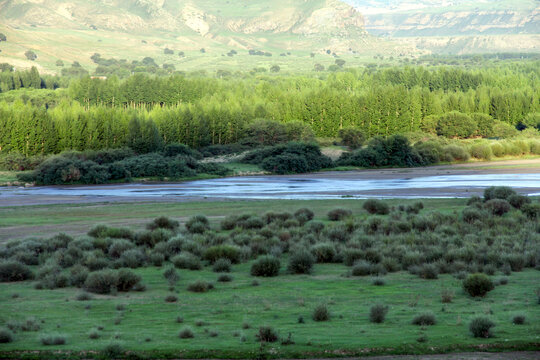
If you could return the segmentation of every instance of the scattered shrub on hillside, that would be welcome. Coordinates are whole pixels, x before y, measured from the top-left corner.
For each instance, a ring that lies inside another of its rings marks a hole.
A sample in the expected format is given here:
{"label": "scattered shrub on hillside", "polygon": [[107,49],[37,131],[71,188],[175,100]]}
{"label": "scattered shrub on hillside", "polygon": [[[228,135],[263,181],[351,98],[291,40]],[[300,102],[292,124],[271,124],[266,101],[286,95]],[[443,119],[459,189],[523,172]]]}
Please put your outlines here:
{"label": "scattered shrub on hillside", "polygon": [[439,272],[436,265],[432,264],[423,264],[419,269],[418,274],[421,278],[426,279],[436,279],[438,278],[438,274]]}
{"label": "scattered shrub on hillside", "polygon": [[507,200],[510,204],[512,206],[517,209],[521,209],[523,205],[529,204],[531,203],[531,199],[529,197],[517,194],[513,195],[510,195],[507,199]]}
{"label": "scattered shrub on hillside", "polygon": [[230,282],[234,279],[233,278],[231,275],[227,274],[220,274],[217,280],[219,282]]}
{"label": "scattered shrub on hillside", "polygon": [[317,322],[326,321],[330,320],[330,313],[326,304],[318,304],[313,311],[312,315],[312,319]]}
{"label": "scattered shrub on hillside", "polygon": [[178,301],[178,297],[177,296],[173,294],[170,294],[165,297],[165,302],[170,303],[174,303]]}
{"label": "scattered shrub on hillside", "polygon": [[517,325],[521,325],[525,324],[526,320],[526,316],[522,314],[517,315],[513,316],[512,320],[512,324]]}
{"label": "scattered shrub on hillside", "polygon": [[315,257],[316,261],[319,263],[332,263],[336,255],[336,251],[335,246],[331,243],[317,243],[311,247],[311,252]]}
{"label": "scattered shrub on hillside", "polygon": [[530,204],[526,204],[521,207],[521,211],[530,219],[540,219],[540,203],[532,203]]}
{"label": "scattered shrub on hillside", "polygon": [[8,329],[4,328],[0,328],[0,344],[3,343],[10,343],[14,341],[14,336],[12,332]]}
{"label": "scattered shrub on hillside", "polygon": [[189,327],[184,327],[180,330],[179,334],[179,338],[183,339],[194,338],[194,334],[193,330]]}
{"label": "scattered shrub on hillside", "polygon": [[210,227],[208,219],[203,215],[197,215],[193,217],[191,217],[185,224],[187,231],[193,234],[199,234],[204,232],[210,229]]}
{"label": "scattered shrub on hillside", "polygon": [[180,254],[175,256],[170,260],[174,265],[176,267],[181,269],[198,270],[202,269],[202,263],[200,259],[196,256],[188,252],[184,252]]}
{"label": "scattered shrub on hillside", "polygon": [[434,314],[430,312],[420,314],[414,317],[412,321],[413,326],[414,325],[425,326],[429,326],[437,324],[436,323],[436,319]]}
{"label": "scattered shrub on hillside", "polygon": [[241,250],[238,246],[230,245],[219,245],[217,246],[213,246],[208,248],[204,253],[204,259],[212,263],[220,259],[228,259],[231,263],[236,264],[240,263],[241,257]]}
{"label": "scattered shrub on hillside", "polygon": [[499,216],[501,216],[511,210],[511,207],[508,201],[500,199],[494,199],[487,201],[484,206],[494,215]]}
{"label": "scattered shrub on hillside", "polygon": [[51,335],[45,335],[41,336],[40,340],[42,344],[43,345],[47,346],[54,345],[62,345],[66,344],[66,337],[63,335],[55,335],[49,334]]}
{"label": "scattered shrub on hillside", "polygon": [[372,282],[372,285],[377,286],[384,286],[386,284],[386,280],[382,277],[374,277],[371,282]]}
{"label": "scattered shrub on hillside", "polygon": [[231,262],[229,259],[223,258],[218,258],[214,263],[211,269],[215,272],[230,272],[231,270]]}
{"label": "scattered shrub on hillside", "polygon": [[170,230],[174,230],[179,227],[179,222],[175,220],[173,220],[165,216],[162,216],[155,219],[145,227],[150,230],[154,230],[158,228],[162,228]]}
{"label": "scattered shrub on hillside", "polygon": [[475,338],[489,338],[493,336],[491,329],[496,326],[490,319],[483,317],[477,317],[472,320],[469,325],[469,330]]}
{"label": "scattered shrub on hillside", "polygon": [[116,359],[121,357],[124,352],[122,345],[116,342],[112,342],[108,344],[107,344],[103,350],[102,349],[101,353],[105,358],[110,359]]}
{"label": "scattered shrub on hillside", "polygon": [[279,272],[281,265],[279,259],[273,256],[261,256],[252,264],[250,272],[252,276],[270,277],[277,276]]}
{"label": "scattered shrub on hillside", "polygon": [[206,281],[200,280],[198,280],[188,284],[187,290],[192,292],[201,293],[206,292],[214,288],[213,284],[210,283]]}
{"label": "scattered shrub on hillside", "polygon": [[370,310],[369,318],[370,322],[376,323],[380,323],[384,322],[385,319],[389,309],[389,307],[385,305],[380,304],[376,304],[371,307]]}
{"label": "scattered shrub on hillside", "polygon": [[120,269],[117,273],[117,290],[122,292],[126,292],[132,290],[135,286],[139,284],[141,280],[140,276],[127,269]]}
{"label": "scattered shrub on hillside", "polygon": [[261,326],[258,331],[256,335],[256,339],[261,342],[276,342],[279,338],[278,334],[272,327],[268,326]]}
{"label": "scattered shrub on hillside", "polygon": [[10,260],[0,262],[0,282],[12,282],[28,280],[33,278],[33,274],[29,267],[19,262]]}
{"label": "scattered shrub on hillside", "polygon": [[299,222],[302,225],[309,221],[311,221],[314,217],[314,212],[309,209],[305,208],[301,208],[294,213],[294,216]]}
{"label": "scattered shrub on hillside", "polygon": [[441,301],[444,303],[451,303],[454,297],[454,292],[451,290],[447,289],[443,289],[441,293]]}
{"label": "scattered shrub on hillside", "polygon": [[483,274],[476,273],[478,274],[472,274],[467,277],[463,282],[463,287],[466,292],[470,295],[474,297],[480,296],[481,297],[485,296],[488,292],[494,289],[494,285],[490,278]]}
{"label": "scattered shrub on hillside", "polygon": [[290,273],[297,274],[307,274],[311,273],[312,267],[315,262],[315,258],[311,253],[306,250],[302,249],[294,252],[290,255],[289,260],[288,268],[287,268]]}
{"label": "scattered shrub on hillside", "polygon": [[368,213],[373,214],[385,215],[389,213],[389,206],[384,202],[380,200],[374,199],[369,199],[364,202],[363,207]]}
{"label": "scattered shrub on hillside", "polygon": [[512,188],[504,186],[498,186],[496,187],[490,187],[485,189],[484,192],[484,201],[488,201],[494,199],[498,199],[507,200],[510,196],[514,195],[518,195],[517,194]]}
{"label": "scattered shrub on hillside", "polygon": [[329,220],[334,221],[340,221],[347,217],[353,216],[352,215],[352,211],[351,211],[347,209],[337,208],[330,211],[329,211],[327,215]]}
{"label": "scattered shrub on hillside", "polygon": [[102,294],[109,294],[113,288],[116,291],[118,283],[118,275],[116,271],[110,270],[99,270],[101,271],[91,272],[85,282],[84,288],[88,291],[93,293]]}
{"label": "scattered shrub on hillside", "polygon": [[92,300],[92,295],[86,292],[80,292],[82,293],[78,293],[75,297],[75,300],[80,301],[85,301]]}

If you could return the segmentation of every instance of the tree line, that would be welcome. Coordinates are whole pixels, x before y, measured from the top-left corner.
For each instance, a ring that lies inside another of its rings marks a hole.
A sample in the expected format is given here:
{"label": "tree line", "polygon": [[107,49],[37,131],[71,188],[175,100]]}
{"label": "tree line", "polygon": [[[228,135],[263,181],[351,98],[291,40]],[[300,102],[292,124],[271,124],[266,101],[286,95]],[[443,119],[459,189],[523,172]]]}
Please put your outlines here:
{"label": "tree line", "polygon": [[[336,137],[340,129],[352,127],[361,131],[365,138],[411,132],[429,132],[448,137],[483,137],[504,136],[519,128],[533,127],[540,111],[539,62],[482,69],[436,68],[407,67],[376,70],[370,69],[355,69],[318,76],[312,74],[279,76],[257,75],[233,76],[220,78],[176,75],[161,78],[139,73],[123,80],[113,77],[101,79],[86,77],[71,80],[68,89],[61,92],[62,98],[52,106],[42,105],[37,101],[0,102],[0,152],[16,151],[28,155],[56,153],[66,150],[100,149],[136,146],[143,150],[157,141],[164,143],[183,143],[195,148],[216,144],[236,143],[245,136],[248,127],[254,120],[263,118],[287,124],[292,122],[306,124],[318,137]],[[32,68],[25,83],[37,85],[39,73]],[[465,129],[455,129],[464,124]]]}

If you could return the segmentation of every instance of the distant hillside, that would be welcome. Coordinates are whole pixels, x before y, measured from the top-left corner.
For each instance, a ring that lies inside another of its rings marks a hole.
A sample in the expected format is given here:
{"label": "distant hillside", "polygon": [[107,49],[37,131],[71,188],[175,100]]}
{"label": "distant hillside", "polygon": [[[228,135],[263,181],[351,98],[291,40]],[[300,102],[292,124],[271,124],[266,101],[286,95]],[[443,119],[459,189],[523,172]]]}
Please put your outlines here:
{"label": "distant hillside", "polygon": [[57,59],[72,61],[78,61],[82,64],[91,64],[89,58],[95,51],[106,57],[116,57],[130,59],[151,56],[163,61],[180,62],[178,57],[160,57],[165,48],[186,54],[184,64],[201,52],[210,57],[223,56],[231,50],[239,51],[260,50],[274,57],[292,52],[304,54],[360,54],[372,51],[384,51],[384,46],[366,33],[362,14],[346,3],[336,0],[169,0],[99,0],[93,1],[71,0],[0,0],[0,32],[7,34],[8,41],[0,43],[0,59],[5,58],[20,66],[30,65],[24,56],[25,51],[32,50],[39,56],[36,62],[50,69]]}
{"label": "distant hillside", "polygon": [[427,49],[434,52],[453,53],[524,51],[540,52],[540,0],[345,0],[365,15],[366,29],[370,34],[394,38],[411,38],[406,41],[421,49]]}

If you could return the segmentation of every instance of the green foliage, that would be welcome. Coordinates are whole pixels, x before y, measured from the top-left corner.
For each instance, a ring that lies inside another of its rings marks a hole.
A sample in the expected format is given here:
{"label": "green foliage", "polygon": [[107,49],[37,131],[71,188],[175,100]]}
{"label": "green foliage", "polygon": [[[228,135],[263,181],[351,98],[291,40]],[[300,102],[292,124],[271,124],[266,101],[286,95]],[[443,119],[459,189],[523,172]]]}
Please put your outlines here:
{"label": "green foliage", "polygon": [[0,343],[9,343],[13,342],[14,338],[14,336],[12,332],[8,329],[4,328],[0,328]]}
{"label": "green foliage", "polygon": [[22,281],[34,278],[33,277],[33,274],[29,267],[19,262],[11,260],[0,262],[0,282],[7,282]]}
{"label": "green foliage", "polygon": [[279,338],[279,336],[277,332],[270,326],[261,326],[258,331],[256,335],[256,339],[261,342],[267,342],[271,343],[276,342]]}
{"label": "green foliage", "polygon": [[280,260],[273,256],[261,256],[252,264],[250,272],[252,276],[271,277],[278,276],[281,265]]}
{"label": "green foliage", "polygon": [[343,145],[351,149],[356,149],[362,146],[365,140],[365,135],[358,129],[353,127],[344,128],[339,130],[338,135],[340,138]]}
{"label": "green foliage", "polygon": [[193,330],[189,327],[183,327],[179,333],[179,338],[184,339],[194,338],[194,334]]}
{"label": "green foliage", "polygon": [[491,329],[495,327],[495,323],[489,319],[485,317],[476,317],[470,322],[469,326],[469,330],[475,338],[489,338],[493,336]]}
{"label": "green foliage", "polygon": [[316,260],[314,256],[311,253],[304,249],[302,249],[294,252],[290,255],[289,259],[289,263],[287,269],[290,273],[297,274],[307,274],[311,273],[313,265]]}
{"label": "green foliage", "polygon": [[328,321],[330,320],[330,312],[326,304],[318,304],[313,311],[312,315],[312,319],[317,322]]}
{"label": "green foliage", "polygon": [[369,318],[370,322],[375,323],[380,323],[384,322],[385,319],[389,309],[389,307],[385,305],[380,304],[376,304],[371,307],[370,310]]}
{"label": "green foliage", "polygon": [[503,186],[498,186],[500,187],[489,187],[484,190],[484,201],[488,201],[494,199],[498,199],[507,200],[510,196],[515,195],[516,195],[516,193],[512,188]]}
{"label": "green foliage", "polygon": [[470,274],[463,282],[463,287],[466,292],[471,296],[476,297],[482,297],[486,295],[490,291],[494,289],[494,285],[490,278],[483,274]]}
{"label": "green foliage", "polygon": [[368,213],[373,214],[384,215],[388,214],[390,210],[388,205],[384,202],[380,200],[374,199],[369,199],[364,202],[363,207]]}
{"label": "green foliage", "polygon": [[431,326],[436,324],[436,319],[434,314],[430,312],[426,312],[415,316],[412,321],[413,326],[414,325],[423,326]]}
{"label": "green foliage", "polygon": [[42,335],[40,338],[41,343],[45,346],[56,345],[65,345],[66,343],[66,337],[65,335],[53,334],[48,334],[46,335]]}
{"label": "green foliage", "polygon": [[445,114],[441,116],[438,120],[436,129],[437,135],[442,136],[450,138],[468,138],[472,136],[477,130],[477,125],[473,119],[467,115],[457,111],[453,111]]}
{"label": "green foliage", "polygon": [[118,285],[118,275],[116,271],[110,270],[103,270],[90,273],[87,279],[86,279],[84,287],[86,291],[99,294],[108,294],[112,291],[116,290]]}
{"label": "green foliage", "polygon": [[231,262],[229,259],[225,258],[218,258],[214,263],[211,269],[215,272],[230,272],[231,270]]}
{"label": "green foliage", "polygon": [[198,280],[189,284],[188,285],[187,290],[193,292],[197,293],[201,293],[206,292],[213,289],[214,288],[213,284],[210,283],[206,281],[200,280]]}
{"label": "green foliage", "polygon": [[218,260],[223,259],[229,260],[230,263],[237,264],[241,261],[241,251],[239,247],[232,245],[218,245],[216,246],[210,247],[205,251],[204,255],[204,259],[210,262],[210,263],[214,263]]}
{"label": "green foliage", "polygon": [[330,221],[339,221],[352,216],[352,211],[348,210],[349,209],[335,208],[337,209],[333,209],[328,212],[327,216]]}

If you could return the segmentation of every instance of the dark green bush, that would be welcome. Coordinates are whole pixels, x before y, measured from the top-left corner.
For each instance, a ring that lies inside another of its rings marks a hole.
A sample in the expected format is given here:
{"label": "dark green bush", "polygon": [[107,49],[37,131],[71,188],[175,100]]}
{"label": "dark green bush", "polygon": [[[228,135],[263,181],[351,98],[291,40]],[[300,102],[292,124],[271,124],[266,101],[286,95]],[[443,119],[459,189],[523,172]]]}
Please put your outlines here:
{"label": "dark green bush", "polygon": [[435,325],[436,323],[436,319],[434,314],[430,312],[426,312],[428,313],[423,313],[418,315],[413,318],[412,323],[414,325],[424,326],[428,326]]}
{"label": "dark green bush", "polygon": [[202,269],[202,264],[200,259],[195,255],[188,252],[184,252],[180,254],[175,256],[171,260],[175,267],[182,269],[197,270]]}
{"label": "dark green bush", "polygon": [[291,254],[289,258],[288,271],[294,274],[307,274],[311,273],[313,265],[315,262],[315,258],[311,253],[306,250],[299,250]]}
{"label": "dark green bush", "polygon": [[336,251],[335,246],[331,243],[317,243],[311,247],[311,252],[315,257],[316,261],[319,263],[329,263],[333,262],[336,255]]}
{"label": "dark green bush", "polygon": [[62,345],[66,344],[66,337],[63,335],[54,335],[50,334],[52,335],[45,335],[41,336],[40,340],[42,344],[43,345],[47,346],[54,345]]}
{"label": "dark green bush", "polygon": [[121,357],[124,352],[124,350],[121,344],[114,342],[107,344],[103,350],[101,352],[104,357],[108,359],[116,359]]}
{"label": "dark green bush", "polygon": [[169,286],[174,286],[179,279],[179,276],[175,268],[171,266],[164,271],[163,275],[167,280],[169,284]]}
{"label": "dark green bush", "polygon": [[193,330],[189,327],[183,327],[179,333],[179,338],[184,339],[194,338],[194,334]]}
{"label": "dark green bush", "polygon": [[488,201],[487,201],[484,206],[494,215],[499,216],[501,216],[511,210],[511,206],[510,205],[506,200],[498,199],[493,199]]}
{"label": "dark green bush", "polygon": [[294,217],[299,221],[299,223],[303,225],[305,223],[312,220],[314,217],[314,212],[309,209],[305,208],[301,208],[294,213]]}
{"label": "dark green bush", "polygon": [[17,261],[8,260],[0,262],[0,282],[12,282],[28,280],[33,278],[33,274],[29,267]]}
{"label": "dark green bush", "polygon": [[380,304],[376,304],[370,308],[369,321],[375,323],[380,323],[384,322],[385,319],[389,309],[388,306]]}
{"label": "dark green bush", "polygon": [[327,215],[329,220],[334,221],[340,221],[347,217],[348,217],[352,216],[352,212],[347,209],[337,208],[330,211],[329,211]]}
{"label": "dark green bush", "polygon": [[490,187],[485,189],[484,192],[484,201],[488,201],[494,199],[498,199],[507,200],[510,196],[515,195],[516,195],[516,193],[512,188],[504,186],[500,186],[498,187]]}
{"label": "dark green bush", "polygon": [[230,272],[231,270],[231,262],[229,259],[219,258],[214,263],[212,267],[212,270],[215,272]]}
{"label": "dark green bush", "polygon": [[250,272],[252,276],[270,277],[277,276],[279,272],[281,265],[279,259],[273,256],[261,256],[252,264]]}
{"label": "dark green bush", "polygon": [[3,343],[10,343],[14,341],[14,337],[12,332],[8,329],[4,328],[0,328],[0,344]]}
{"label": "dark green bush", "polygon": [[346,127],[348,128],[343,128],[339,130],[338,135],[341,140],[342,145],[346,146],[351,149],[356,149],[362,146],[363,142],[365,141],[365,137],[363,133],[359,129],[352,127]]}
{"label": "dark green bush", "polygon": [[201,293],[206,292],[214,288],[213,284],[210,283],[202,280],[198,280],[188,284],[187,290],[192,292]]}
{"label": "dark green bush", "polygon": [[279,338],[278,334],[272,327],[268,326],[261,326],[258,331],[256,335],[256,339],[261,342],[276,342]]}
{"label": "dark green bush", "polygon": [[233,277],[228,274],[222,274],[218,277],[217,281],[220,282],[231,282],[233,279]]}
{"label": "dark green bush", "polygon": [[88,291],[94,293],[102,294],[106,294],[110,293],[112,289],[116,290],[118,285],[118,275],[116,271],[110,270],[101,270],[89,274],[85,282],[84,288]]}
{"label": "dark green bush", "polygon": [[532,203],[530,204],[526,204],[522,206],[521,211],[530,219],[540,219],[540,203]]}
{"label": "dark green bush", "polygon": [[131,250],[124,251],[120,257],[119,262],[122,266],[127,267],[134,269],[143,266],[146,260],[145,254],[139,249],[131,249]]}
{"label": "dark green bush", "polygon": [[510,195],[507,199],[507,200],[510,204],[512,206],[517,209],[521,209],[523,205],[529,204],[531,203],[531,199],[529,197],[521,195],[516,194],[514,195]]}
{"label": "dark green bush", "polygon": [[313,311],[312,315],[312,319],[315,321],[319,322],[326,321],[330,320],[330,313],[326,304],[318,304]]}
{"label": "dark green bush", "polygon": [[162,228],[170,230],[174,230],[179,227],[179,222],[175,220],[173,220],[165,216],[161,216],[153,220],[151,223],[147,224],[147,229],[152,230],[154,230],[158,228]]}
{"label": "dark green bush", "polygon": [[140,283],[141,277],[138,275],[127,269],[120,269],[117,273],[117,290],[119,291],[126,292],[132,290],[136,285]]}
{"label": "dark green bush", "polygon": [[424,265],[420,267],[418,274],[421,278],[426,279],[437,279],[438,277],[438,271],[437,267],[433,264],[424,264]]}
{"label": "dark green bush", "polygon": [[199,234],[204,232],[210,229],[209,222],[207,218],[203,215],[196,215],[188,220],[185,225],[188,232],[195,234]]}
{"label": "dark green bush", "polygon": [[496,326],[490,319],[483,317],[477,317],[472,320],[469,325],[469,330],[475,338],[489,338],[493,336],[491,329]]}
{"label": "dark green bush", "polygon": [[173,294],[170,294],[165,297],[165,302],[172,303],[176,302],[178,301],[178,297],[177,296]]}
{"label": "dark green bush", "polygon": [[373,214],[385,215],[389,213],[389,206],[384,202],[380,200],[374,199],[369,199],[364,202],[363,207],[368,213]]}
{"label": "dark green bush", "polygon": [[216,246],[209,247],[204,254],[204,259],[212,263],[213,263],[219,259],[228,259],[231,263],[236,264],[240,262],[241,258],[241,251],[238,246],[230,245],[220,245]]}
{"label": "dark green bush", "polygon": [[463,282],[463,287],[466,292],[470,295],[474,297],[480,296],[481,297],[485,296],[488,292],[494,289],[494,285],[490,278],[483,274],[476,273],[478,274],[472,274],[467,277]]}

